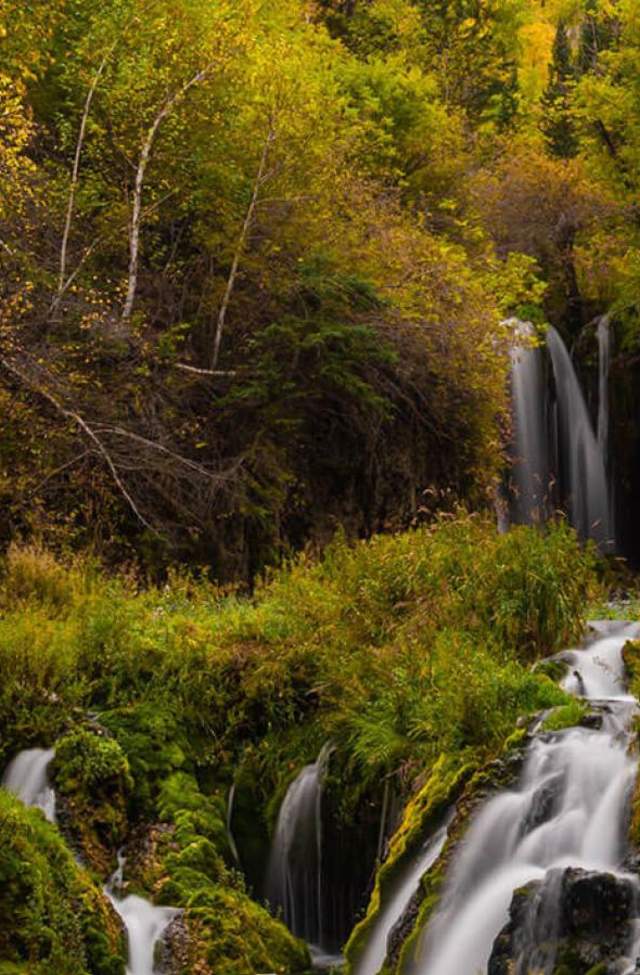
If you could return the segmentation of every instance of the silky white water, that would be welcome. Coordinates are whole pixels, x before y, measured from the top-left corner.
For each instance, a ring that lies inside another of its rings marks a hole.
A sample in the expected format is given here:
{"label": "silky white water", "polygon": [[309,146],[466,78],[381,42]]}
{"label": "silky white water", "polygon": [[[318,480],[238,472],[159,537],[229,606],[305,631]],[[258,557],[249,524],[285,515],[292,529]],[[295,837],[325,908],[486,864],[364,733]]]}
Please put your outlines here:
{"label": "silky white water", "polygon": [[628,755],[629,734],[625,731],[635,704],[624,691],[621,650],[626,640],[640,633],[637,624],[597,623],[597,636],[587,649],[573,652],[567,688],[579,688],[585,697],[608,701],[600,731],[580,727],[553,734],[539,734],[530,745],[518,787],[504,792],[488,802],[473,821],[451,869],[439,911],[428,926],[421,941],[416,968],[418,975],[475,975],[486,972],[494,940],[505,924],[514,890],[527,882],[544,878],[554,868],[570,866],[614,872],[619,870],[624,849],[624,826],[626,802],[636,774],[636,761]]}
{"label": "silky white water", "polygon": [[[110,883],[105,889],[105,893],[122,919],[127,932],[129,956],[126,975],[155,975],[154,954],[156,944],[168,925],[178,912],[171,908],[157,907],[142,898],[133,895],[122,898],[117,893],[122,884],[123,859],[119,858],[119,866]],[[2,779],[2,786],[16,795],[25,805],[40,808],[50,822],[55,823],[56,797],[48,777],[48,768],[56,754],[53,749],[30,749],[20,752],[10,763]]]}
{"label": "silky white water", "polygon": [[439,857],[447,837],[447,826],[445,825],[429,838],[416,858],[410,862],[402,873],[394,888],[389,892],[386,906],[382,908],[369,935],[366,947],[360,959],[354,966],[353,975],[378,975],[386,957],[388,937],[395,926],[401,918],[417,890],[421,878]]}
{"label": "silky white water", "polygon": [[570,521],[583,538],[593,538],[603,550],[611,549],[613,541],[608,487],[603,454],[593,429],[583,394],[567,350],[560,336],[553,327],[548,327],[547,344],[553,367],[558,405],[558,458],[566,483]]}
{"label": "silky white water", "polygon": [[528,323],[513,321],[515,332],[529,343],[515,346],[511,353],[511,386],[514,425],[512,479],[513,483],[512,520],[517,523],[529,524],[545,520],[549,505],[549,471],[548,438],[545,411],[547,397],[543,365],[543,353],[541,349],[530,344],[535,334],[533,326]]}
{"label": "silky white water", "polygon": [[136,895],[119,896],[123,881],[124,857],[118,856],[118,869],[105,889],[105,893],[124,923],[127,932],[128,946],[127,975],[155,975],[157,970],[154,963],[154,957],[156,945],[168,926],[179,912],[173,908],[155,906],[148,901]]}
{"label": "silky white water", "polygon": [[7,767],[1,783],[3,787],[17,796],[25,805],[40,808],[49,822],[56,823],[56,808],[55,793],[50,784],[48,777],[48,769],[54,757],[54,749],[48,749],[35,748],[20,752]]}
{"label": "silky white water", "polygon": [[321,810],[323,777],[330,749],[325,746],[315,762],[304,767],[289,787],[279,811],[271,852],[266,885],[267,898],[272,909],[280,909],[285,923],[292,932],[314,946],[319,956],[323,954],[322,871],[322,819]]}

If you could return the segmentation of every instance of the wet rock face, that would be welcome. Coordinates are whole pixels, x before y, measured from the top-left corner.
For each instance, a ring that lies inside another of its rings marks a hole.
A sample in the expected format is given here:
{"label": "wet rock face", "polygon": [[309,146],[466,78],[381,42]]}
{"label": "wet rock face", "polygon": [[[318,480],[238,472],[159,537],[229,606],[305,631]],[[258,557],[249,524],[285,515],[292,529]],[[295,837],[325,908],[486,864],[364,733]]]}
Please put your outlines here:
{"label": "wet rock face", "polygon": [[552,871],[544,882],[532,882],[514,893],[509,920],[495,941],[488,968],[488,975],[525,975],[533,966],[536,971],[561,972],[565,975],[586,975],[597,967],[598,975],[622,970],[621,961],[627,957],[631,939],[631,919],[638,914],[637,893],[632,881],[612,874],[569,868],[564,871]]}

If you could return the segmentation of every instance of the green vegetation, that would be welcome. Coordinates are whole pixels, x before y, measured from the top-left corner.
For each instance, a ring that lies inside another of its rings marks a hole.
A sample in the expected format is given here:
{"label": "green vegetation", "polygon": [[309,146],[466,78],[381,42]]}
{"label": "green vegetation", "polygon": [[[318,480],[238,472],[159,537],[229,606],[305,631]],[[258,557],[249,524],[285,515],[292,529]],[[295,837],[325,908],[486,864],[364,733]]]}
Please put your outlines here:
{"label": "green vegetation", "polygon": [[[263,870],[276,810],[290,779],[330,738],[335,747],[328,783],[345,829],[357,830],[359,810],[381,800],[378,784],[384,775],[408,803],[403,826],[394,839],[394,854],[377,880],[381,887],[470,775],[523,736],[512,733],[518,718],[568,701],[549,676],[530,670],[533,661],[580,637],[582,613],[595,586],[593,554],[561,523],[541,532],[523,527],[499,536],[488,519],[462,514],[404,534],[351,545],[339,537],[316,563],[305,557],[264,580],[251,599],[218,589],[205,580],[178,573],[162,588],[139,588],[132,577],[104,575],[93,562],[77,558],[65,566],[37,547],[11,547],[0,571],[0,738],[4,763],[21,747],[57,742],[53,774],[59,796],[61,828],[102,881],[112,872],[117,847],[127,844],[130,887],[185,910],[190,970],[246,975],[257,970],[300,973],[309,965],[306,951],[250,895],[233,862],[225,825],[227,792],[233,780],[238,786],[237,840],[243,840],[242,803],[249,809],[255,875]],[[488,780],[478,771],[474,782],[484,789]],[[44,835],[57,835],[42,822]]]}
{"label": "green vegetation", "polygon": [[32,975],[125,975],[125,950],[119,920],[101,891],[77,865],[55,828],[50,825],[39,811],[27,809],[16,800],[0,789],[0,971],[5,975],[21,973]]}
{"label": "green vegetation", "polygon": [[0,12],[0,350],[0,541],[36,537],[55,549],[94,547],[114,562],[138,560],[155,577],[176,561],[207,565],[217,580],[250,580],[310,542],[322,547],[340,523],[352,537],[406,527],[459,500],[483,508],[494,492],[508,430],[505,380],[513,335],[502,319],[511,313],[554,324],[572,340],[597,313],[614,308],[620,355],[631,360],[638,341],[637,107],[639,35],[633,0],[461,0],[456,4],[418,0],[231,0],[203,5],[187,0],[118,0],[33,4],[4,0]]}

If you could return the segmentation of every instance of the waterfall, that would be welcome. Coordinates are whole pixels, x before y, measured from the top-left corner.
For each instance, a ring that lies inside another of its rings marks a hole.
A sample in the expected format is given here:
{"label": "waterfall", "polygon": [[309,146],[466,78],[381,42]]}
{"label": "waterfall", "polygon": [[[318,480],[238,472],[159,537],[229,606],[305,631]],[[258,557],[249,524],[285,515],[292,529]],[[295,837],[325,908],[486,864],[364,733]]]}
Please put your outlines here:
{"label": "waterfall", "polygon": [[438,858],[444,846],[447,836],[447,825],[444,825],[426,841],[418,855],[406,865],[390,891],[386,894],[386,906],[382,907],[374,922],[362,955],[353,968],[353,975],[378,975],[387,955],[388,938],[395,926],[400,920],[418,889],[420,879]]}
{"label": "waterfall", "polygon": [[321,809],[323,780],[330,749],[326,745],[315,762],[304,767],[289,787],[279,811],[271,852],[266,887],[267,898],[273,910],[280,909],[285,923],[293,933],[322,950],[324,935],[322,899],[322,820]]}
{"label": "waterfall", "polygon": [[534,880],[545,881],[536,895],[541,902],[536,913],[536,937],[523,947],[513,975],[521,975],[533,969],[543,975],[553,972],[554,952],[552,927],[557,914],[560,882],[567,866],[621,875],[626,804],[636,773],[636,762],[628,753],[631,736],[630,723],[635,704],[624,692],[621,650],[627,639],[637,636],[640,629],[636,624],[598,623],[596,639],[585,649],[574,651],[570,659],[573,670],[566,682],[567,689],[582,688],[587,698],[607,702],[601,709],[602,728],[577,727],[554,733],[538,732],[529,747],[519,784],[490,800],[474,818],[449,872],[439,910],[423,932],[416,969],[417,975],[475,975],[486,972],[494,941],[504,926],[514,890]]}
{"label": "waterfall", "polygon": [[611,351],[611,337],[609,317],[605,315],[598,320],[597,333],[599,355],[598,410],[597,435],[598,442],[606,467],[608,454],[609,420],[609,393],[608,388]]}
{"label": "waterfall", "polygon": [[170,923],[179,913],[176,909],[156,906],[136,895],[120,896],[122,886],[125,860],[120,853],[118,859],[118,867],[105,890],[106,895],[121,918],[126,929],[128,942],[128,954],[127,975],[154,975],[157,971],[154,961],[155,950],[157,943]]}
{"label": "waterfall", "polygon": [[[104,891],[124,923],[127,933],[129,955],[126,975],[155,975],[154,954],[156,944],[170,922],[179,913],[174,909],[155,906],[138,896],[119,897],[117,892],[122,886],[124,859],[119,856],[118,869]],[[55,823],[56,796],[48,777],[48,768],[55,755],[53,748],[48,750],[36,748],[22,751],[11,761],[2,779],[2,786],[17,796],[25,805],[40,808],[50,822]]]}
{"label": "waterfall", "polygon": [[583,395],[572,363],[562,339],[554,328],[550,326],[547,336],[547,344],[553,367],[559,410],[559,461],[566,480],[570,519],[582,537],[595,539],[603,549],[609,548],[611,542],[608,491],[604,460],[594,432]]}
{"label": "waterfall", "polygon": [[[511,512],[512,520],[517,523],[528,524],[543,521],[548,510],[549,470],[548,441],[545,412],[546,400],[546,388],[543,364],[543,354],[540,348],[528,344],[513,347],[511,354],[511,384],[514,414],[514,453],[512,475],[515,490]],[[531,341],[536,333],[529,323],[516,322],[514,326],[518,335]]]}
{"label": "waterfall", "polygon": [[[562,339],[553,326],[547,329],[546,348],[551,364],[555,399],[550,398],[543,362],[543,350],[527,345],[516,345],[511,354],[511,382],[514,430],[510,515],[513,523],[536,524],[545,518],[553,507],[550,496],[553,484],[557,481],[570,521],[581,537],[594,539],[602,551],[611,551],[614,547],[613,526],[607,470],[609,415],[608,385],[610,346],[608,321],[605,316],[598,324],[599,362],[599,399],[597,436],[594,430],[575,369]],[[516,338],[534,335],[531,324],[513,321]]]}
{"label": "waterfall", "polygon": [[48,769],[54,757],[54,750],[35,748],[20,752],[11,762],[6,770],[1,783],[4,788],[15,795],[26,805],[41,809],[48,820],[52,823],[56,823],[56,806],[55,793],[50,784],[48,776]]}

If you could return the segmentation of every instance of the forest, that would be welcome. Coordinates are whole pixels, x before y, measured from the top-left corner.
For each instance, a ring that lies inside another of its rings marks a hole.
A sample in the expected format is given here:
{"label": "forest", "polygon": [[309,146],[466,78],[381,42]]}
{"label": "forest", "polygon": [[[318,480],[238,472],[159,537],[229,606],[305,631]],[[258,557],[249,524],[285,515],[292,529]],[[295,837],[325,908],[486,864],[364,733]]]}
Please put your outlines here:
{"label": "forest", "polygon": [[510,975],[630,975],[640,967],[640,785],[636,785],[640,643],[640,199],[640,4],[635,0],[0,0],[0,975]]}

